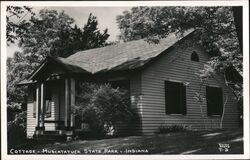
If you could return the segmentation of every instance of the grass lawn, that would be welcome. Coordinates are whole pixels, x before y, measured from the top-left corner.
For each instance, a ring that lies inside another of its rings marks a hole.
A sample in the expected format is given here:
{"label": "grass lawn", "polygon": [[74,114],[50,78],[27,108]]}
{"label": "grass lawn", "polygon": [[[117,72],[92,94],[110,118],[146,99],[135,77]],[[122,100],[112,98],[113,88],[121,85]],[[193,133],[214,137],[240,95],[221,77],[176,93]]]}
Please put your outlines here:
{"label": "grass lawn", "polygon": [[[242,130],[238,129],[234,130],[222,130],[200,131],[193,131],[173,133],[163,134],[158,134],[150,136],[132,136],[128,137],[116,138],[97,140],[78,140],[67,142],[58,142],[46,144],[38,144],[30,146],[21,149],[33,149],[37,151],[37,153],[43,153],[42,150],[76,150],[80,152],[80,154],[108,154],[103,151],[106,149],[112,153],[125,154],[140,154],[138,153],[132,153],[127,151],[132,151],[144,150],[144,154],[243,154],[243,135]],[[227,152],[225,152],[224,147],[222,151],[219,150],[219,144],[229,144],[229,148]],[[98,152],[101,151],[101,153]]]}

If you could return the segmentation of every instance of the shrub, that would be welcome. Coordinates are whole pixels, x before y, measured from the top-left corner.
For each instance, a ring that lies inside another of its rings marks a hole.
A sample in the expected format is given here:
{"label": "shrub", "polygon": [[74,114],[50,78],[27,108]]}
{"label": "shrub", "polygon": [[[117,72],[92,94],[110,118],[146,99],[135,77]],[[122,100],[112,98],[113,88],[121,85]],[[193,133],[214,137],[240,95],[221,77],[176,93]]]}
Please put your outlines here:
{"label": "shrub", "polygon": [[121,122],[130,123],[137,117],[136,113],[137,112],[130,107],[130,100],[129,93],[127,90],[119,88],[112,88],[110,84],[102,84],[98,85],[94,84],[84,83],[79,86],[79,89],[77,93],[77,106],[74,112],[82,117],[82,121],[89,124],[91,135],[97,138],[101,138],[107,134],[111,128],[117,126],[117,122]]}
{"label": "shrub", "polygon": [[165,126],[163,125],[159,127],[159,133],[164,133],[179,132],[184,132],[190,130],[188,129],[189,127],[185,125],[179,125]]}
{"label": "shrub", "polygon": [[21,144],[25,142],[26,138],[26,113],[24,110],[23,112],[16,114],[15,119],[13,121],[9,121],[8,124],[8,133],[7,131],[8,137],[8,147],[13,147],[13,146]]}

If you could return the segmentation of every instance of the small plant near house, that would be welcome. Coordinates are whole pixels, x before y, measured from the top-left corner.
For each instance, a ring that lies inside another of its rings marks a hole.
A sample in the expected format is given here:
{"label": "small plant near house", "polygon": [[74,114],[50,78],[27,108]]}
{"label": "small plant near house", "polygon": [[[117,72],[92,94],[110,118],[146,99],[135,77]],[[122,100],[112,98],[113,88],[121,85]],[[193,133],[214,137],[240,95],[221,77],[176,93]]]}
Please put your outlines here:
{"label": "small plant near house", "polygon": [[182,125],[175,125],[167,126],[161,125],[159,128],[159,133],[162,134],[166,133],[181,132],[185,132],[190,130],[189,127],[190,126]]}

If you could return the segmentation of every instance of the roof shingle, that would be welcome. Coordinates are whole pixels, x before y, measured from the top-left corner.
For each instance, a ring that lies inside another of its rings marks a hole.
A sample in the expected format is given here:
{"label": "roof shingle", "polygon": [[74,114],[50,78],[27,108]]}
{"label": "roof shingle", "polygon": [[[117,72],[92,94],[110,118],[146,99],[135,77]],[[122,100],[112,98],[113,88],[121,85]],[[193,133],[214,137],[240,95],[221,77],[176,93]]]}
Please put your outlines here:
{"label": "roof shingle", "polygon": [[93,74],[102,72],[120,70],[130,69],[134,69],[142,66],[152,59],[152,58],[156,57],[165,50],[173,45],[181,39],[194,31],[195,30],[191,29],[184,33],[183,36],[177,36],[173,33],[168,35],[166,38],[160,39],[160,42],[157,44],[153,43],[149,43],[143,39],[115,45],[108,46],[100,48],[92,49],[78,52],[66,58],[57,58],[62,62],[70,65],[74,65],[81,68],[86,71]]}

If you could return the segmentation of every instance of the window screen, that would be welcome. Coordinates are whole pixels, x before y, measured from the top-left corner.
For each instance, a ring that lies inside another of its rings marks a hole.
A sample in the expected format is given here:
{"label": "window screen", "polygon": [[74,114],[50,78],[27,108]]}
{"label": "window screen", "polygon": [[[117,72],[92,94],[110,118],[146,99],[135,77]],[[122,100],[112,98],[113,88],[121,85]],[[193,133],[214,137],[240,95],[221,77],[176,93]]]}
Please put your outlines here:
{"label": "window screen", "polygon": [[217,87],[213,87],[207,86],[206,89],[207,108],[207,113],[209,116],[214,115],[222,115],[223,109],[223,95],[222,88]]}
{"label": "window screen", "polygon": [[173,82],[169,81],[165,81],[165,96],[166,110],[166,114],[186,114],[186,91],[185,86],[181,83]]}

